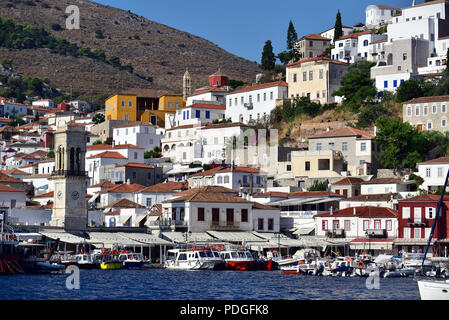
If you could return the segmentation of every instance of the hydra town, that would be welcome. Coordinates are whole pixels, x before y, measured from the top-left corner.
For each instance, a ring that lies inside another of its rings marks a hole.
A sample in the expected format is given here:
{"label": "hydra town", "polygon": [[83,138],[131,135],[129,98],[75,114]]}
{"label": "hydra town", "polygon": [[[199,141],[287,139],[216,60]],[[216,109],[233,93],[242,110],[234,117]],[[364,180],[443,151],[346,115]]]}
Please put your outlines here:
{"label": "hydra town", "polygon": [[[352,8],[348,1],[318,10],[327,1],[281,8],[272,13],[281,29],[265,30],[260,21],[231,27],[234,18],[228,16],[227,37],[241,36],[219,46],[198,36],[215,38],[213,26],[186,24],[184,29],[200,36],[169,27],[168,4],[147,2],[43,0],[0,1],[0,300],[256,300],[245,305],[215,305],[184,303],[177,310],[179,316],[273,315],[272,309],[257,300],[449,300],[449,0],[398,0],[390,5],[362,1]],[[178,3],[183,17],[196,9],[195,18],[211,14],[193,3],[191,8]],[[244,39],[247,29],[258,29],[264,40]],[[221,14],[216,17],[218,37],[225,37],[219,26]],[[172,26],[183,30],[182,21]]]}

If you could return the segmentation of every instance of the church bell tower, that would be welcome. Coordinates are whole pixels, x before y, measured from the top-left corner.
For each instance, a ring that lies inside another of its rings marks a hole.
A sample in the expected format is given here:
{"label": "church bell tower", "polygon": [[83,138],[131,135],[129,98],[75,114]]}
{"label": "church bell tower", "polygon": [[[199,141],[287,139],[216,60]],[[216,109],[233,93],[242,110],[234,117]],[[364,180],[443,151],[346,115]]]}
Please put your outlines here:
{"label": "church bell tower", "polygon": [[54,205],[51,223],[52,226],[62,227],[67,230],[85,230],[87,226],[86,189],[87,174],[85,171],[85,158],[87,138],[86,132],[82,126],[68,126],[58,127],[54,135],[55,139],[54,143],[55,149],[55,170],[52,175],[54,182]]}
{"label": "church bell tower", "polygon": [[191,78],[189,73],[187,69],[183,77],[183,99],[187,101],[187,97],[191,96],[192,92],[192,87]]}

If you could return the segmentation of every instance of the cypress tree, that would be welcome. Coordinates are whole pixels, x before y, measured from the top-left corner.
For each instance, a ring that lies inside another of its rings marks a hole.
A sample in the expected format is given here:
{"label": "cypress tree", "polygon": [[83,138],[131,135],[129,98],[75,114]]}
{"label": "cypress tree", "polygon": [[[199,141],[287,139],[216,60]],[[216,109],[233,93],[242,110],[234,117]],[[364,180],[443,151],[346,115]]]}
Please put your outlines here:
{"label": "cypress tree", "polygon": [[263,70],[272,70],[275,68],[275,64],[276,58],[273,52],[272,42],[269,40],[267,40],[263,49],[261,62]]}
{"label": "cypress tree", "polygon": [[334,28],[334,42],[340,38],[343,35],[342,24],[340,11],[338,9],[338,12],[336,16],[336,20]]}
{"label": "cypress tree", "polygon": [[290,20],[288,28],[287,37],[287,49],[291,52],[293,51],[294,45],[294,44],[297,40],[297,34],[295,30],[294,26],[291,20]]}

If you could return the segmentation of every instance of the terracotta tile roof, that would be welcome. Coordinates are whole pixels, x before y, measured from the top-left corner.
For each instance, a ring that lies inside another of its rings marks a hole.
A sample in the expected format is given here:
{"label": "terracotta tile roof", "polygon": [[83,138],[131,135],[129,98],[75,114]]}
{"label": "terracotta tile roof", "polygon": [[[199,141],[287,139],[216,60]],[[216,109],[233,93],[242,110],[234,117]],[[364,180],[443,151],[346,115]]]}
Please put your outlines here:
{"label": "terracotta tile roof", "polygon": [[307,138],[310,139],[319,138],[334,137],[351,136],[355,136],[368,139],[373,139],[374,137],[375,136],[367,132],[357,129],[349,127],[344,127],[340,128],[336,128]]}
{"label": "terracotta tile roof", "polygon": [[132,193],[137,192],[145,188],[145,186],[137,184],[120,184],[122,185],[117,185],[111,188],[102,191],[96,192],[99,193]]}
{"label": "terracotta tile roof", "polygon": [[334,185],[359,185],[364,182],[364,180],[360,178],[352,177],[346,177],[334,183],[331,184]]}
{"label": "terracotta tile roof", "polygon": [[107,158],[124,159],[128,159],[118,152],[112,151],[105,151],[104,152],[88,157],[87,159],[103,158]]}
{"label": "terracotta tile roof", "polygon": [[370,42],[370,44],[374,44],[379,43],[386,42],[388,41],[388,37],[386,37]]}
{"label": "terracotta tile roof", "polygon": [[17,169],[7,169],[9,170],[5,170],[1,171],[5,174],[10,175],[14,174],[17,175],[30,175],[30,173]]}
{"label": "terracotta tile roof", "polygon": [[309,34],[300,38],[299,41],[304,39],[309,40],[321,40],[330,41],[330,39],[328,38],[323,37],[319,34],[313,33],[314,34]]}
{"label": "terracotta tile roof", "polygon": [[404,104],[422,103],[431,102],[448,102],[449,100],[449,95],[444,95],[442,96],[437,96],[421,97],[415,98],[404,102]]}
{"label": "terracotta tile roof", "polygon": [[318,61],[326,61],[330,63],[338,64],[343,65],[348,65],[349,67],[349,64],[337,60],[333,60],[329,58],[325,57],[312,57],[314,58],[309,58],[298,61],[290,64],[286,65],[286,68],[299,65],[303,63]]}
{"label": "terracotta tile roof", "polygon": [[357,38],[362,35],[368,34],[372,34],[372,32],[370,31],[363,31],[365,32],[350,33],[352,34],[345,35],[341,37],[337,40],[335,41],[339,41],[352,38]]}
{"label": "terracotta tile roof", "polygon": [[111,145],[103,144],[100,144],[96,145],[89,145],[86,147],[87,151],[98,150],[103,150],[112,149],[112,147]]}
{"label": "terracotta tile roof", "polygon": [[149,211],[150,211],[149,216],[158,216],[162,215],[162,204],[154,204]]}
{"label": "terracotta tile roof", "polygon": [[205,104],[204,104],[197,103],[184,107],[187,108],[203,108],[207,109],[222,110],[226,110],[226,106],[224,105]]}
{"label": "terracotta tile roof", "polygon": [[113,210],[115,211],[104,212],[105,215],[113,215],[120,214],[120,210]]}
{"label": "terracotta tile roof", "polygon": [[198,191],[203,192],[218,192],[231,194],[236,196],[240,193],[239,192],[225,187],[219,186],[204,186],[206,187],[194,188],[190,189],[180,192],[179,191],[179,196],[188,195]]}
{"label": "terracotta tile roof", "polygon": [[5,171],[0,171],[0,183],[24,183],[21,180],[14,178],[5,173],[3,172]]}
{"label": "terracotta tile roof", "polygon": [[424,6],[436,4],[441,3],[445,3],[448,1],[446,0],[433,0],[435,1],[424,2],[419,4],[415,4],[415,6],[408,7],[405,9],[409,8],[412,8]]}
{"label": "terracotta tile roof", "polygon": [[116,166],[119,167],[130,167],[141,168],[150,169],[154,169],[154,167],[146,164],[138,163],[130,163],[132,162]]}
{"label": "terracotta tile roof", "polygon": [[108,205],[107,207],[116,208],[145,208],[145,207],[130,200],[125,198],[123,198],[113,203]]}
{"label": "terracotta tile roof", "polygon": [[269,206],[256,202],[252,202],[253,206],[252,205],[253,209],[260,210],[281,210],[278,208],[276,208]]}
{"label": "terracotta tile roof", "polygon": [[354,196],[343,200],[341,201],[351,201],[358,202],[362,201],[367,202],[380,202],[378,201],[386,202],[390,201],[393,196],[393,199],[396,199],[398,194],[396,193],[390,193],[386,194],[367,194]]}
{"label": "terracotta tile roof", "polygon": [[[398,212],[390,208],[385,207],[365,206],[360,207],[351,207],[339,210],[333,211],[332,216],[330,212],[322,213],[315,215],[315,217],[352,217],[356,216],[357,217],[364,218],[368,217],[373,218],[398,218]],[[354,209],[356,210],[356,214],[354,215]]]}
{"label": "terracotta tile roof", "polygon": [[[276,81],[278,82],[274,82],[261,84],[249,86],[239,89],[236,90],[230,93],[231,94],[239,93],[244,92],[256,90],[261,89],[278,86],[288,87],[288,83],[283,81]],[[328,40],[330,39],[322,38]]]}
{"label": "terracotta tile roof", "polygon": [[128,149],[126,148],[131,149],[145,149],[142,147],[131,144],[123,144],[121,145],[115,145],[115,146],[111,148],[114,149]]}
{"label": "terracotta tile roof", "polygon": [[[423,194],[417,196],[405,199],[400,200],[397,202],[439,202],[441,195],[433,194]],[[447,195],[446,195],[443,197],[443,201],[449,201],[449,196]]]}
{"label": "terracotta tile roof", "polygon": [[173,182],[171,181],[167,182],[153,185],[142,189],[137,192],[148,193],[176,193],[187,188],[188,188],[188,183],[187,181],[181,182]]}
{"label": "terracotta tile roof", "polygon": [[441,157],[439,158],[438,158],[430,160],[424,162],[418,163],[419,165],[426,164],[449,164],[449,157]]}
{"label": "terracotta tile roof", "polygon": [[345,198],[345,196],[333,192],[325,191],[308,191],[306,192],[297,192],[289,193],[289,197],[338,197]]}
{"label": "terracotta tile roof", "polygon": [[0,192],[18,192],[27,193],[27,191],[18,189],[16,188],[11,187],[6,185],[0,184]]}
{"label": "terracotta tile roof", "polygon": [[118,185],[114,184],[107,180],[106,180],[102,182],[94,185],[89,186],[86,188],[96,188],[100,187],[107,188],[111,188],[116,186]]}
{"label": "terracotta tile roof", "polygon": [[236,196],[232,196],[227,193],[207,192],[201,192],[200,190],[196,190],[196,191],[187,195],[173,199],[164,201],[164,203],[181,202],[198,202],[217,203],[215,202],[224,203],[251,203],[251,202],[240,197]]}
{"label": "terracotta tile roof", "polygon": [[362,184],[366,185],[375,184],[398,184],[402,183],[402,180],[398,178],[375,178],[368,181],[363,182]]}
{"label": "terracotta tile roof", "polygon": [[54,191],[52,191],[42,194],[34,196],[33,199],[45,198],[50,197],[48,198],[53,198],[54,196]]}

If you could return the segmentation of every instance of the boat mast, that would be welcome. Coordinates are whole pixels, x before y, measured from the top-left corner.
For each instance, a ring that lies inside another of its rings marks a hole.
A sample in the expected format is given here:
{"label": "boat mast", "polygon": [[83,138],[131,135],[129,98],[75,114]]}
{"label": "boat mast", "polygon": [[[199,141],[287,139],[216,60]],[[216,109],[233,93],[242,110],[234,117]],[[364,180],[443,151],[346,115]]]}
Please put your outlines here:
{"label": "boat mast", "polygon": [[437,222],[440,212],[444,196],[449,178],[449,170],[448,170],[444,184],[443,188],[441,192],[441,196],[438,205],[436,214],[431,230],[425,251],[422,262],[421,270],[423,270],[426,257],[430,246],[431,240],[433,236]]}

